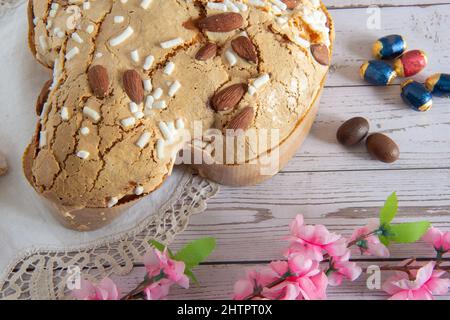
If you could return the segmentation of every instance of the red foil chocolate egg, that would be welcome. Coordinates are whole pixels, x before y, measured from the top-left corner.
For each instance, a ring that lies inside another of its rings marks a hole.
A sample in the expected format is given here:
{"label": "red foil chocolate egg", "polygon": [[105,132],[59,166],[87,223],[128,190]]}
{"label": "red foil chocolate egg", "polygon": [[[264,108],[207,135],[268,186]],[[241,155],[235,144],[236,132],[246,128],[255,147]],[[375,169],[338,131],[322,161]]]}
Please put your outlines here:
{"label": "red foil chocolate egg", "polygon": [[413,51],[408,51],[394,61],[394,69],[399,77],[410,77],[415,75],[419,73],[427,66],[428,62],[427,56],[424,51],[418,50],[411,50]]}

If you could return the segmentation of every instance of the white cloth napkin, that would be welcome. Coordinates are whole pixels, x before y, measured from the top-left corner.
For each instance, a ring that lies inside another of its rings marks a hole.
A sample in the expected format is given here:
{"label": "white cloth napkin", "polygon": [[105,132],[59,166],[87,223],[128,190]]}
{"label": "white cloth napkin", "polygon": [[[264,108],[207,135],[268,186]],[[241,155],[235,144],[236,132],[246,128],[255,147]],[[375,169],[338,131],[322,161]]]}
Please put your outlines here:
{"label": "white cloth napkin", "polygon": [[0,96],[1,100],[0,123],[0,151],[6,154],[9,165],[9,173],[0,179],[0,284],[5,276],[8,266],[27,252],[40,249],[66,250],[75,249],[90,244],[111,239],[130,229],[148,216],[156,213],[167,202],[174,192],[180,192],[178,187],[188,175],[182,169],[176,170],[160,189],[141,201],[109,226],[98,231],[81,233],[65,229],[51,215],[27,182],[22,172],[21,160],[24,149],[30,140],[35,129],[37,118],[35,111],[35,102],[44,82],[50,78],[51,72],[40,65],[33,57],[27,45],[27,24],[26,5],[23,5],[0,18],[0,37],[3,41],[0,51]]}

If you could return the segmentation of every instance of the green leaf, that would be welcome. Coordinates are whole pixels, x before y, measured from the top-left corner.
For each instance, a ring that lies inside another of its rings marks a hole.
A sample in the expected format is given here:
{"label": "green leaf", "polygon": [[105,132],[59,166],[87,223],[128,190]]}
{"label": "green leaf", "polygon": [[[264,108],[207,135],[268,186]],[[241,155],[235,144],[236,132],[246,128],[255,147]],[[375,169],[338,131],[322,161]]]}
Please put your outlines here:
{"label": "green leaf", "polygon": [[155,240],[150,240],[149,242],[153,247],[162,252],[167,248],[167,252],[168,252],[170,257],[173,258],[174,256],[172,251],[163,244]]}
{"label": "green leaf", "polygon": [[149,241],[150,245],[151,245],[158,250],[162,252],[165,250],[166,246],[163,244],[155,240],[151,240]]}
{"label": "green leaf", "polygon": [[383,207],[380,211],[380,225],[388,225],[394,218],[397,212],[398,208],[398,202],[397,197],[395,192],[394,191],[387,199]]}
{"label": "green leaf", "polygon": [[184,273],[198,286],[200,285],[200,284],[198,280],[194,274],[191,269],[187,268],[186,268]]}
{"label": "green leaf", "polygon": [[187,268],[190,269],[198,265],[206,259],[214,250],[216,246],[216,240],[213,238],[204,238],[197,240],[193,241],[187,245],[177,253],[174,257],[175,260],[181,261],[185,262]]}
{"label": "green leaf", "polygon": [[409,223],[395,224],[390,226],[390,232],[393,234],[389,236],[389,240],[399,243],[412,243],[420,240],[430,227],[430,223],[426,221],[422,221],[420,222],[413,222]]}
{"label": "green leaf", "polygon": [[385,236],[381,235],[378,236],[381,243],[387,247],[389,246],[390,242],[389,238]]}

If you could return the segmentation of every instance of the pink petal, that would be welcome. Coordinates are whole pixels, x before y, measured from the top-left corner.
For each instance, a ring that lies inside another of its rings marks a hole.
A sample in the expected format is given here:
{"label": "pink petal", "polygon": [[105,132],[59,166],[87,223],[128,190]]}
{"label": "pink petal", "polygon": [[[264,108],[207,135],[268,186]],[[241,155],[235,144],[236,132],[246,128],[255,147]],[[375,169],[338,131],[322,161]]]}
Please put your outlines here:
{"label": "pink petal", "polygon": [[332,272],[332,273],[328,275],[328,281],[329,285],[334,286],[340,286],[342,283],[343,279],[343,275],[337,272]]}
{"label": "pink petal", "polygon": [[183,261],[179,261],[171,260],[172,261],[174,266],[174,270],[177,274],[181,275],[184,274],[185,268],[185,263]]}
{"label": "pink petal", "polygon": [[147,251],[143,258],[143,261],[144,265],[148,266],[152,266],[159,265],[159,260],[155,252],[156,251],[152,249],[152,250]]}
{"label": "pink petal", "polygon": [[258,275],[257,282],[261,287],[264,287],[273,282],[278,278],[277,274],[272,270],[269,268],[262,268],[264,269],[260,270]]}
{"label": "pink petal", "polygon": [[298,237],[310,243],[314,243],[315,239],[315,230],[314,226],[308,225],[306,225],[298,229]]}
{"label": "pink petal", "polygon": [[244,299],[253,293],[254,289],[253,284],[248,280],[239,280],[235,283],[234,288],[234,300],[242,300]]}
{"label": "pink petal", "polygon": [[98,287],[102,289],[106,292],[107,296],[107,300],[118,300],[119,298],[119,294],[118,289],[115,283],[109,278],[105,278],[99,283]]}
{"label": "pink petal", "polygon": [[328,253],[331,256],[335,257],[344,255],[347,251],[347,244],[346,239],[343,238],[339,239],[339,240],[329,244],[324,247],[324,248]]}
{"label": "pink petal", "polygon": [[80,289],[76,289],[72,291],[72,296],[77,299],[80,300],[90,300],[94,298],[95,296],[95,288],[93,284],[87,280],[83,279],[81,279],[81,284]]}
{"label": "pink petal", "polygon": [[353,241],[360,238],[361,237],[367,235],[372,232],[378,229],[379,227],[379,223],[378,219],[370,219],[367,225],[354,231],[350,239],[350,241]]}
{"label": "pink petal", "polygon": [[433,262],[430,262],[418,270],[416,277],[415,283],[418,287],[422,287],[431,277],[432,276],[435,265],[435,262],[431,261]]}
{"label": "pink petal", "polygon": [[406,278],[407,277],[406,272],[403,276],[403,274],[397,274],[390,277],[384,282],[382,286],[382,290],[391,295],[397,294],[399,292],[403,290],[397,286],[396,283],[401,280]]}
{"label": "pink petal", "polygon": [[322,261],[323,259],[322,247],[311,244],[303,244],[296,243],[292,244],[287,252],[285,252],[285,256],[288,257],[292,254],[299,254],[316,261]]}
{"label": "pink petal", "polygon": [[313,282],[317,289],[318,297],[318,299],[322,299],[320,300],[326,299],[326,292],[328,284],[328,279],[324,272],[322,272],[318,274],[317,275],[310,278],[312,282]]}
{"label": "pink petal", "polygon": [[322,272],[316,276],[309,278],[300,278],[298,281],[304,299],[309,300],[321,300],[326,298],[326,289],[328,284],[328,280],[325,274]]}
{"label": "pink petal", "polygon": [[374,242],[368,242],[368,253],[369,253],[374,256],[379,257],[389,257],[390,255],[390,253],[387,247],[378,241]]}
{"label": "pink petal", "polygon": [[[174,282],[178,283],[182,278],[186,278],[185,274],[184,276],[185,265],[183,261],[168,260],[169,264],[163,268],[164,272],[168,278]],[[185,279],[183,279],[182,283],[185,283],[182,285],[186,285]]]}
{"label": "pink petal", "polygon": [[153,283],[153,284],[145,289],[144,292],[146,295],[146,299],[149,300],[161,300],[165,298],[169,294],[170,286],[171,285],[158,283]]}
{"label": "pink petal", "polygon": [[361,275],[362,271],[362,270],[356,263],[352,262],[348,262],[344,264],[344,268],[341,270],[339,270],[345,277],[351,281],[355,281]]}
{"label": "pink petal", "polygon": [[293,273],[301,275],[309,271],[312,265],[312,260],[302,255],[296,254],[290,257],[288,261],[289,267],[289,268]]}
{"label": "pink petal", "polygon": [[412,296],[412,300],[434,300],[434,299],[431,293],[425,288],[420,288],[422,289],[416,290],[411,292]]}
{"label": "pink petal", "polygon": [[323,255],[322,248],[317,246],[308,246],[307,249],[308,247],[306,254],[308,257],[309,258],[316,261],[322,261],[323,259]]}
{"label": "pink petal", "polygon": [[301,226],[304,225],[304,220],[303,215],[297,215],[295,218],[295,222],[297,226]]}
{"label": "pink petal", "polygon": [[288,284],[286,287],[284,297],[280,300],[296,300],[300,293],[300,289],[299,289],[298,285],[292,284]]}
{"label": "pink petal", "polygon": [[350,238],[350,241],[354,241],[364,235],[368,233],[369,232],[366,227],[362,227],[355,230]]}
{"label": "pink petal", "polygon": [[450,279],[442,279],[437,277],[433,277],[427,282],[426,286],[431,292],[434,295],[444,295],[448,293],[449,291],[450,283]]}
{"label": "pink petal", "polygon": [[314,228],[314,238],[312,242],[318,244],[327,244],[331,242],[333,242],[333,234],[330,234],[328,230],[325,226],[321,225],[316,225]]}
{"label": "pink petal", "polygon": [[401,290],[393,295],[389,300],[410,300],[409,290]]}
{"label": "pink petal", "polygon": [[444,251],[444,252],[448,252],[450,249],[450,232],[445,232],[442,239],[442,247]]}
{"label": "pink petal", "polygon": [[441,239],[443,235],[443,233],[438,229],[433,227],[432,226],[422,238],[422,240],[432,245],[433,245],[434,248],[440,248],[441,246]]}
{"label": "pink petal", "polygon": [[96,296],[97,300],[109,300],[108,297],[108,291],[105,290],[105,289],[98,287],[96,289]]}
{"label": "pink petal", "polygon": [[312,277],[322,272],[320,268],[320,262],[314,260],[309,271],[304,274],[305,277]]}
{"label": "pink petal", "polygon": [[181,287],[185,289],[188,289],[189,287],[190,280],[189,279],[186,275],[183,274],[179,279],[177,282],[177,284]]}
{"label": "pink petal", "polygon": [[298,233],[299,228],[301,228],[302,227],[304,223],[303,216],[301,215],[297,215],[295,219],[291,222],[290,226],[290,230],[292,235],[297,235]]}
{"label": "pink petal", "polygon": [[341,262],[345,262],[350,260],[351,256],[351,252],[348,248],[345,253],[341,256],[333,257],[333,261],[334,260]]}
{"label": "pink petal", "polygon": [[296,283],[291,283],[286,281],[279,284],[269,289],[270,288],[264,288],[262,292],[262,295],[266,298],[270,299],[271,300],[296,300],[300,293],[300,289]]}
{"label": "pink petal", "polygon": [[274,261],[270,263],[270,265],[271,269],[276,272],[279,276],[283,276],[285,274],[289,271],[289,267],[287,262],[285,261]]}

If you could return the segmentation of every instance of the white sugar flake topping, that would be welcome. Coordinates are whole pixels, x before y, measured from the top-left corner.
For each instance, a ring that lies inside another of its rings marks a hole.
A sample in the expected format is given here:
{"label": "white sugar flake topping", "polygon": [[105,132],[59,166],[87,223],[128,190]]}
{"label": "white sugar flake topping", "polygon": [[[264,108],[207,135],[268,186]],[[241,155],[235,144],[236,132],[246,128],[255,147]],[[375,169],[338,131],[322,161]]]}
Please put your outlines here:
{"label": "white sugar flake topping", "polygon": [[110,44],[111,46],[115,46],[119,45],[124,42],[133,35],[134,31],[132,27],[130,26],[128,26],[123,32],[116,37],[110,40]]}
{"label": "white sugar flake topping", "polygon": [[121,120],[121,123],[123,127],[128,128],[134,126],[136,123],[136,119],[134,117],[131,117]]}
{"label": "white sugar flake topping", "polygon": [[153,0],[144,0],[141,2],[141,6],[144,10],[148,9],[151,4]]}
{"label": "white sugar flake topping", "polygon": [[177,80],[170,86],[169,91],[168,93],[169,97],[174,97],[178,91],[181,87],[181,83]]}
{"label": "white sugar flake topping", "polygon": [[81,150],[77,152],[77,157],[79,157],[81,159],[85,160],[89,158],[90,154],[89,152],[84,150]]}
{"label": "white sugar flake topping", "polygon": [[84,107],[83,110],[83,114],[85,115],[95,122],[98,122],[100,119],[101,118],[99,113],[96,111],[88,107]]}
{"label": "white sugar flake topping", "polygon": [[136,186],[134,190],[134,194],[138,196],[142,195],[144,192],[144,187],[140,186]]}
{"label": "white sugar flake topping", "polygon": [[176,38],[165,42],[163,42],[160,44],[163,49],[169,49],[183,44],[184,40],[180,38]]}
{"label": "white sugar flake topping", "polygon": [[136,143],[136,144],[139,148],[144,149],[147,144],[149,143],[151,136],[152,135],[148,132],[144,132],[141,136]]}
{"label": "white sugar flake topping", "polygon": [[111,208],[115,206],[119,201],[117,197],[113,197],[109,199],[107,203],[108,208]]}
{"label": "white sugar flake topping", "polygon": [[67,52],[65,56],[66,60],[70,60],[80,53],[80,51],[78,47],[75,47],[73,48]]}

